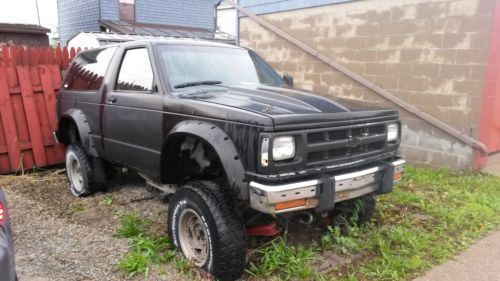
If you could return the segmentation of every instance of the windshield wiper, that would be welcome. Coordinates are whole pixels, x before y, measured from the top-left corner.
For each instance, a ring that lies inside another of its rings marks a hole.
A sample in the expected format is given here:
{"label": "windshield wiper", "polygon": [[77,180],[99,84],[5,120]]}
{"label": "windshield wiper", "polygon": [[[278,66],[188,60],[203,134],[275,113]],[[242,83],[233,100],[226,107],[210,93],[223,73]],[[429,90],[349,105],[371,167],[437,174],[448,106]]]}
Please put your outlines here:
{"label": "windshield wiper", "polygon": [[213,80],[208,80],[204,81],[199,81],[189,82],[178,84],[174,86],[175,89],[184,88],[193,86],[206,85],[213,85],[222,84],[222,82],[221,81]]}

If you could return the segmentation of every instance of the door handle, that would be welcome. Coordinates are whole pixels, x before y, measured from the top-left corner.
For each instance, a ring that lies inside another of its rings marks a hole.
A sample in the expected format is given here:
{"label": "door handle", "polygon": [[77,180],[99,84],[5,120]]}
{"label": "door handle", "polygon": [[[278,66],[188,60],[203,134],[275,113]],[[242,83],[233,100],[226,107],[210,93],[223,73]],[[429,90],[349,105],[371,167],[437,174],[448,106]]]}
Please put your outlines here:
{"label": "door handle", "polygon": [[111,97],[108,97],[107,101],[109,102],[107,103],[115,103],[117,100],[117,98],[113,96],[109,96]]}

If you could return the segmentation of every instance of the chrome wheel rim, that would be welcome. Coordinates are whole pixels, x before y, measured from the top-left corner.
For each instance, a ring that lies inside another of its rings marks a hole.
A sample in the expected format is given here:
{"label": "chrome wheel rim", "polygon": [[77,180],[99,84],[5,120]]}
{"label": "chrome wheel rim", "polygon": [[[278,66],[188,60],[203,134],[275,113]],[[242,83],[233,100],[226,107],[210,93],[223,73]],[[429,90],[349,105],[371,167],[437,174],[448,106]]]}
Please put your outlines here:
{"label": "chrome wheel rim", "polygon": [[178,226],[180,246],[185,257],[186,257],[198,266],[202,266],[206,263],[208,256],[208,241],[207,230],[200,216],[192,209],[184,209],[180,215]]}
{"label": "chrome wheel rim", "polygon": [[81,166],[77,159],[72,155],[70,155],[68,161],[68,167],[67,167],[69,175],[70,180],[76,192],[81,192],[83,191],[83,178]]}

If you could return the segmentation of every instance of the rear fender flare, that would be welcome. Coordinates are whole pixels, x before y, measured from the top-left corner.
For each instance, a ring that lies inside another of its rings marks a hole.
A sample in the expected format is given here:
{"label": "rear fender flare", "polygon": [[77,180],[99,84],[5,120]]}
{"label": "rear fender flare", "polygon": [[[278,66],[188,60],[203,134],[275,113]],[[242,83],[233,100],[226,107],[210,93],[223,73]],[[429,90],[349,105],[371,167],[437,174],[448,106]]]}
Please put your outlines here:
{"label": "rear fender flare", "polygon": [[[70,109],[62,114],[58,126],[59,124],[59,130],[61,125],[62,120],[66,119],[70,119],[76,126],[80,137],[81,145],[87,154],[94,157],[99,157],[93,141],[92,134],[91,130],[86,117],[82,111],[78,109],[72,108],[74,109]],[[59,136],[62,132],[58,131]]]}
{"label": "rear fender flare", "polygon": [[[240,155],[231,139],[222,129],[215,125],[208,122],[198,121],[191,120],[193,121],[184,121],[176,125],[172,131],[168,135],[164,143],[164,147],[172,139],[181,134],[188,134],[193,135],[207,142],[216,152],[220,160],[226,175],[229,186],[238,196],[240,199],[245,200],[249,198],[248,189],[248,185],[245,181],[245,169],[240,158]],[[163,170],[164,165],[162,165]]]}

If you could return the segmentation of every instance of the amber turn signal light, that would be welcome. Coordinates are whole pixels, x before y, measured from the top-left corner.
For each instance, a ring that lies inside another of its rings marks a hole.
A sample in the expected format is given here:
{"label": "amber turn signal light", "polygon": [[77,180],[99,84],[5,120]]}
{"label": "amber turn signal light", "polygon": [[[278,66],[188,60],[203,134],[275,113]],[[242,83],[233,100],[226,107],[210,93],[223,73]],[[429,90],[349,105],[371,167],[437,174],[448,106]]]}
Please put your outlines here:
{"label": "amber turn signal light", "polygon": [[403,175],[403,173],[399,172],[401,173],[397,173],[393,174],[393,180],[396,181],[401,179]]}
{"label": "amber turn signal light", "polygon": [[276,202],[275,209],[276,210],[282,210],[287,209],[304,206],[306,205],[306,199],[298,199],[296,200],[288,201],[277,203]]}

